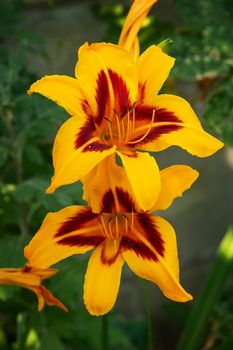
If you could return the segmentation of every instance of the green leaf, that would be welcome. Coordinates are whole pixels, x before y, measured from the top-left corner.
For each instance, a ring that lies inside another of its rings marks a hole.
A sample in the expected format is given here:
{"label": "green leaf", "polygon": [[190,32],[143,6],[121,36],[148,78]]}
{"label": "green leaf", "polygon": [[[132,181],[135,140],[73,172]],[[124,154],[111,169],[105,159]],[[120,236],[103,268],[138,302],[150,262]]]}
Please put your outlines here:
{"label": "green leaf", "polygon": [[14,190],[13,195],[18,202],[29,202],[34,196],[36,191],[35,186],[34,180],[28,180],[24,182],[22,182],[17,186],[15,192]]}
{"label": "green leaf", "polygon": [[231,335],[227,337],[225,341],[219,346],[216,347],[215,350],[228,350],[233,349],[233,332]]}
{"label": "green leaf", "polygon": [[0,167],[3,166],[6,161],[9,154],[9,150],[8,147],[1,145],[0,146]]}
{"label": "green leaf", "polygon": [[204,113],[204,118],[206,119],[208,126],[216,132],[220,136],[224,143],[232,147],[233,147],[233,102],[232,104],[233,98],[233,77],[228,76],[221,82],[209,97],[206,109]]}
{"label": "green leaf", "polygon": [[166,39],[164,40],[157,45],[166,53],[170,53],[168,52],[170,51],[173,44],[173,40],[169,39]]}
{"label": "green leaf", "polygon": [[205,333],[210,312],[213,308],[213,307],[220,298],[222,294],[227,281],[232,274],[233,266],[233,227],[230,227],[224,237],[218,249],[215,261],[208,275],[207,280],[201,293],[192,310],[181,338],[178,344],[177,350],[199,350]]}

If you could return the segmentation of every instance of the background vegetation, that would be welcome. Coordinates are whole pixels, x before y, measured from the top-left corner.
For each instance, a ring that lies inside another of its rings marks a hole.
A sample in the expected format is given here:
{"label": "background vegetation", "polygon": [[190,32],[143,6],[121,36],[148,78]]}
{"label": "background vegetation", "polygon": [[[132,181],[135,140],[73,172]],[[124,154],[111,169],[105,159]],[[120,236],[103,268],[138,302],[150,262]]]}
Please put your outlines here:
{"label": "background vegetation", "polygon": [[[163,344],[151,348],[150,329],[154,332],[153,319],[150,314],[150,301],[147,294],[147,283],[140,286],[145,300],[144,314],[140,313],[132,319],[125,311],[118,308],[111,312],[108,319],[91,317],[82,306],[82,287],[87,258],[70,258],[57,265],[61,272],[47,283],[52,292],[64,302],[71,311],[67,314],[54,308],[46,308],[42,313],[38,313],[36,299],[30,292],[13,287],[0,286],[0,349],[11,350],[37,350],[58,349],[103,350],[103,337],[107,338],[106,326],[108,322],[110,349],[134,350],[145,349],[148,343],[148,349],[175,349],[177,344],[179,350],[203,349],[228,350],[233,348],[233,286],[229,278],[232,274],[233,248],[233,233],[230,229],[218,252],[217,257],[198,299],[190,305],[180,305],[168,301],[164,302],[163,313],[166,320],[172,319],[174,328],[170,343],[168,338]],[[48,60],[45,49],[46,38],[23,25],[30,1],[10,0],[1,0],[0,23],[0,173],[0,267],[16,267],[24,264],[23,249],[25,244],[36,231],[46,213],[81,201],[81,187],[77,184],[59,189],[51,197],[44,193],[52,173],[51,150],[55,132],[66,117],[65,112],[50,102],[37,96],[27,97],[26,92],[31,83],[40,77],[30,67],[29,55]],[[176,0],[175,4],[179,20],[178,24],[160,19],[154,10],[145,23],[140,35],[140,39],[143,49],[149,45],[170,38],[174,43],[169,52],[178,59],[172,76],[165,89],[173,89],[174,82],[181,80],[196,81],[199,87],[200,98],[204,101],[203,117],[206,125],[210,128],[229,146],[233,146],[233,51],[232,47],[233,3],[229,0],[199,0],[192,2],[185,0]],[[105,23],[107,28],[105,40],[116,43],[127,8],[121,1],[109,2],[90,3],[97,19]],[[53,9],[61,3],[52,1],[42,2],[42,6]],[[184,333],[178,345],[178,339],[184,329]],[[189,313],[191,318],[185,330]],[[165,328],[163,336],[169,338]],[[189,338],[192,333],[194,339]]]}

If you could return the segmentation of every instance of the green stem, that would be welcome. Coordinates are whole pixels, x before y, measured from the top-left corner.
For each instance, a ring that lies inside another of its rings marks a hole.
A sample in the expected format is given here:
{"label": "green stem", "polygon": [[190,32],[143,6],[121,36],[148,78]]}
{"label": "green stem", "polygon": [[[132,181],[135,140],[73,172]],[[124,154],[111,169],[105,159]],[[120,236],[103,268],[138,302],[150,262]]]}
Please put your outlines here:
{"label": "green stem", "polygon": [[233,227],[230,227],[222,240],[218,249],[216,258],[203,289],[195,305],[194,305],[181,338],[178,344],[177,350],[199,350],[205,334],[210,313],[216,303],[217,303],[221,296],[225,285],[229,277],[232,273],[233,265]]}
{"label": "green stem", "polygon": [[149,291],[148,286],[144,280],[141,280],[141,284],[143,293],[144,304],[145,308],[146,319],[147,327],[147,349],[149,350],[153,350],[153,335],[152,318],[151,307]]}
{"label": "green stem", "polygon": [[104,350],[108,350],[110,349],[109,344],[109,323],[108,314],[106,314],[102,316],[102,349]]}

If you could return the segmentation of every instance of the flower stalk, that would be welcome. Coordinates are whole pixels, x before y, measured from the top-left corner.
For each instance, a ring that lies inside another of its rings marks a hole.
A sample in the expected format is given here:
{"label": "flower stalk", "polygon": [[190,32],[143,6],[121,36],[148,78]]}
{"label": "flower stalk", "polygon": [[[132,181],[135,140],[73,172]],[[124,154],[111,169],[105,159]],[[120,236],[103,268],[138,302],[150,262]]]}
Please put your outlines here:
{"label": "flower stalk", "polygon": [[101,317],[102,325],[102,330],[101,328],[102,334],[102,349],[105,350],[110,350],[109,333],[109,318],[108,314],[106,314]]}

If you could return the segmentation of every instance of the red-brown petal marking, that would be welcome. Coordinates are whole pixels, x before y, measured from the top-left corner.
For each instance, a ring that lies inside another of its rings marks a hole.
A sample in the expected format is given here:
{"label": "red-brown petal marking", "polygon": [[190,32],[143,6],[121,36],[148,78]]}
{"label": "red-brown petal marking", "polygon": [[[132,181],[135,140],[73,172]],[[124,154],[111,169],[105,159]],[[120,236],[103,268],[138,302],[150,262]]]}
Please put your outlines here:
{"label": "red-brown petal marking", "polygon": [[97,115],[95,119],[96,125],[100,125],[104,117],[106,117],[107,106],[109,105],[110,101],[110,94],[109,89],[107,76],[103,70],[101,70],[98,75],[97,82],[96,93],[97,111]]}
{"label": "red-brown petal marking", "polygon": [[103,196],[102,200],[101,211],[101,212],[112,213],[114,211],[115,207],[114,196],[112,190],[108,190]]}
{"label": "red-brown petal marking", "polygon": [[121,209],[121,211],[131,213],[136,211],[135,205],[133,199],[129,193],[118,187],[116,187],[116,192],[117,196]]}
{"label": "red-brown petal marking", "polygon": [[88,246],[93,246],[93,248],[97,247],[99,245],[103,242],[105,238],[102,236],[97,236],[91,235],[93,236],[83,235],[72,235],[74,236],[70,236],[60,239],[62,240],[57,241],[56,243],[60,245],[67,245],[72,247],[75,246],[79,247]]}
{"label": "red-brown petal marking", "polygon": [[87,100],[83,100],[82,104],[82,108],[85,114],[90,115],[91,115],[91,112],[89,104]]}
{"label": "red-brown petal marking", "polygon": [[83,148],[82,152],[102,152],[111,148],[112,146],[113,145],[108,145],[101,142],[95,141],[91,143]]}
{"label": "red-brown petal marking", "polygon": [[129,98],[129,91],[123,78],[120,76],[115,72],[110,69],[108,70],[113,89],[114,93],[115,110],[119,114],[117,115],[121,118],[130,110],[131,106],[131,102]]}
{"label": "red-brown petal marking", "polygon": [[139,83],[138,88],[138,101],[139,103],[142,102],[145,96],[145,83]]}
{"label": "red-brown petal marking", "polygon": [[93,213],[89,207],[85,208],[81,211],[77,212],[77,214],[69,218],[63,223],[54,236],[54,237],[58,237],[63,235],[68,234],[79,229],[89,222],[96,218],[97,218],[98,215]]}
{"label": "red-brown petal marking", "polygon": [[159,231],[150,215],[151,214],[143,213],[138,213],[137,216],[137,220],[144,231],[145,237],[153,247],[159,255],[163,257],[164,255],[165,248],[164,247],[164,242]]}
{"label": "red-brown petal marking", "polygon": [[[119,203],[120,208],[120,212],[124,212],[129,213],[135,212],[136,210],[134,202],[132,198],[128,192],[123,190],[122,188],[116,187],[115,189],[118,203]],[[108,190],[110,191],[105,192],[104,196],[103,196],[101,208],[101,212],[110,213],[116,212],[117,210],[116,206],[115,205],[115,199],[112,190]]]}
{"label": "red-brown petal marking", "polygon": [[104,245],[101,251],[101,260],[104,265],[108,265],[111,266],[116,260],[119,254],[119,250],[116,251],[118,252],[115,252],[112,256],[108,256],[105,251],[106,248],[105,245]]}
{"label": "red-brown petal marking", "polygon": [[155,261],[155,262],[159,260],[158,259],[155,253],[148,247],[142,242],[138,240],[132,239],[128,237],[124,236],[121,241],[120,247],[121,251],[131,250],[132,251],[139,257],[143,258],[144,259]]}
{"label": "red-brown petal marking", "polygon": [[74,144],[75,149],[77,149],[84,145],[86,142],[90,140],[93,136],[94,131],[96,130],[93,118],[92,116],[89,116],[87,121],[76,136],[75,145]]}
{"label": "red-brown petal marking", "polygon": [[[154,141],[160,137],[161,135],[170,133],[176,131],[177,131],[183,128],[181,125],[176,125],[171,123],[170,125],[166,125],[154,126],[149,133],[143,140],[136,143],[135,146],[135,147],[139,148],[138,147],[150,142]],[[135,141],[140,138],[138,136],[135,140]],[[130,140],[133,141],[134,141],[134,139]]]}
{"label": "red-brown petal marking", "polygon": [[151,121],[153,113],[154,109],[155,111],[154,120],[155,124],[157,122],[182,122],[174,113],[164,108],[157,108],[152,106],[144,105],[137,105],[135,108],[135,117],[136,121],[141,121],[146,120]]}

